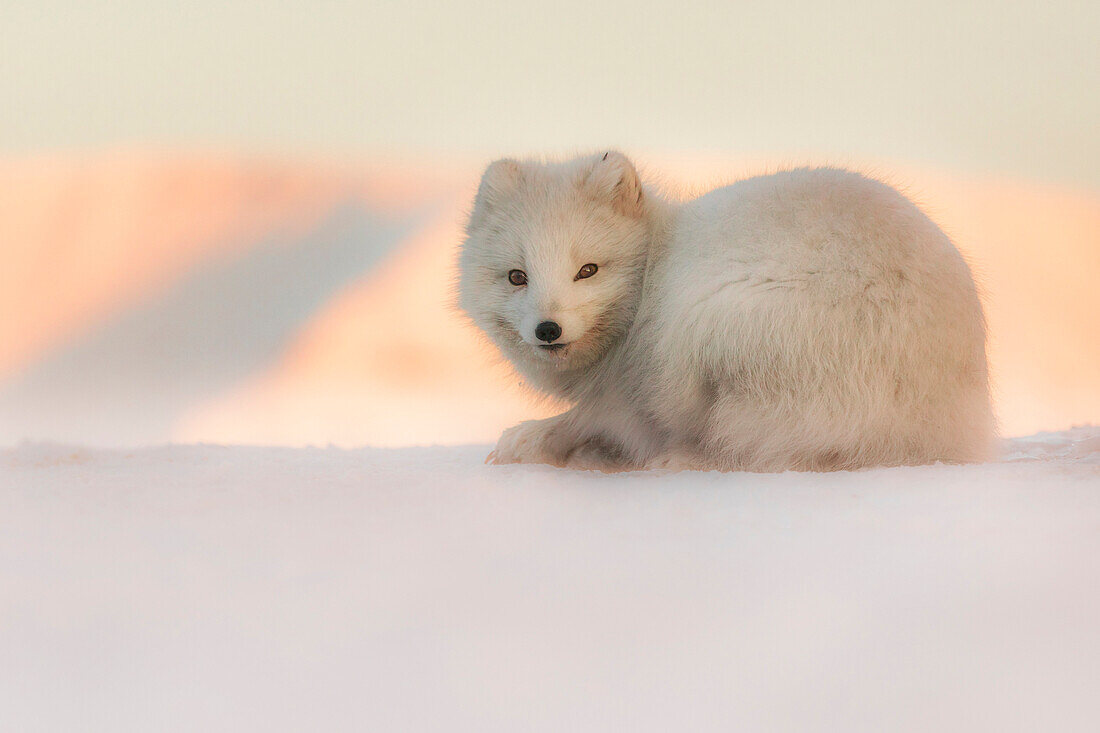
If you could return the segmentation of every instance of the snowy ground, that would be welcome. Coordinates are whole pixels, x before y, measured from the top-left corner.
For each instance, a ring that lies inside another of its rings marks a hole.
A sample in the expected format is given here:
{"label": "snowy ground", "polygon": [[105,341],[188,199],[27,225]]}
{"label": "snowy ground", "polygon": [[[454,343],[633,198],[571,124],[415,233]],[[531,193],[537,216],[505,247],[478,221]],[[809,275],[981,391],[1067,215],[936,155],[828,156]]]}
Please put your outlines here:
{"label": "snowy ground", "polygon": [[486,447],[351,450],[187,446],[109,451],[31,444],[0,451],[0,730],[656,730],[1095,731],[1100,724],[1100,427],[1011,441],[1001,462],[977,466],[903,468],[832,474],[594,474],[533,467],[482,465]]}
{"label": "snowy ground", "polygon": [[[556,409],[535,405],[451,306],[455,249],[484,161],[284,162],[161,152],[0,159],[0,341],[0,447],[31,439],[126,447],[115,451],[34,443],[0,450],[0,733],[30,730],[679,730],[1100,730],[1100,491],[1100,427],[1014,440],[999,463],[824,475],[592,474],[481,464],[488,447],[339,450],[194,446],[130,449],[160,442],[346,446],[485,443],[509,425]],[[865,161],[856,167],[885,176],[923,204],[969,257],[983,285],[1000,423],[1016,434],[1100,417],[1099,197],[1086,192]],[[695,190],[774,168],[774,162],[677,156],[639,159],[675,190]]]}

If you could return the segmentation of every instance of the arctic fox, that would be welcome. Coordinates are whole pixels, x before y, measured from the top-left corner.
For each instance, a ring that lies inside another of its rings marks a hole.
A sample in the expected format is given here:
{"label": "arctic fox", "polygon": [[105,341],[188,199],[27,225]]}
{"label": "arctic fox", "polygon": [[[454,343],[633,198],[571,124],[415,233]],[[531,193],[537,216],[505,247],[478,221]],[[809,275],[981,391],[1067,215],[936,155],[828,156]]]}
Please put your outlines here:
{"label": "arctic fox", "polygon": [[907,198],[883,183],[840,168],[804,168],[743,180],[689,201],[676,203],[642,181],[629,159],[616,151],[555,163],[497,160],[482,175],[459,258],[459,304],[532,386],[573,405],[557,417],[523,423],[504,432],[488,460],[614,470],[651,468],[764,471],[857,469],[865,466],[980,461],[988,456],[994,433],[986,357],[984,316],[969,267],[946,235]]}

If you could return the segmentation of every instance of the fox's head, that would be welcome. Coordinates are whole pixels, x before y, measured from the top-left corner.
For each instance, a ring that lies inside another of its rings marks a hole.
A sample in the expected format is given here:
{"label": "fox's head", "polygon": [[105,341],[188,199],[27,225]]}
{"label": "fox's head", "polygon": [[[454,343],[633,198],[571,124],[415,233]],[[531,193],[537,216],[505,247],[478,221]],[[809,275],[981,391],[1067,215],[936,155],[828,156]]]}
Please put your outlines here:
{"label": "fox's head", "polygon": [[650,236],[650,204],[633,164],[619,152],[608,152],[560,163],[522,162],[510,159],[496,160],[485,171],[470,215],[460,258],[459,305],[521,371],[548,388],[561,375],[593,365],[627,331],[635,313],[645,267]]}

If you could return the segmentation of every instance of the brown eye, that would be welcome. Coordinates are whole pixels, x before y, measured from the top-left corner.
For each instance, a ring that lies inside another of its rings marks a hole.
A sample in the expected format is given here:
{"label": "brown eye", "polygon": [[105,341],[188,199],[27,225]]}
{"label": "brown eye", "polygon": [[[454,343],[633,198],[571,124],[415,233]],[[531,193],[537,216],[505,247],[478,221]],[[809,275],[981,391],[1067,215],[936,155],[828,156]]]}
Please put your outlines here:
{"label": "brown eye", "polygon": [[588,278],[596,274],[598,269],[597,265],[589,263],[583,266],[576,275],[575,280]]}
{"label": "brown eye", "polygon": [[520,286],[527,283],[527,278],[526,273],[521,270],[515,269],[508,272],[508,279],[510,283],[516,286]]}

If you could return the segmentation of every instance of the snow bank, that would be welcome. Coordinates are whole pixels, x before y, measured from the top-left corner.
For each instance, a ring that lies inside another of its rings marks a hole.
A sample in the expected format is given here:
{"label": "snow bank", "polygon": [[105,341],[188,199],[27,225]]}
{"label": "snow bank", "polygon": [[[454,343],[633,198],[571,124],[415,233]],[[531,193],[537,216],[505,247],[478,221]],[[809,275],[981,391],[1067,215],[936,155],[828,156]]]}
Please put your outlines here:
{"label": "snow bank", "polygon": [[597,474],[538,467],[482,465],[486,447],[339,450],[189,446],[106,452],[33,443],[0,452],[0,730],[877,730],[1097,730],[1100,712],[1100,428],[1079,428],[1010,442],[998,464],[869,470],[834,474]]}

